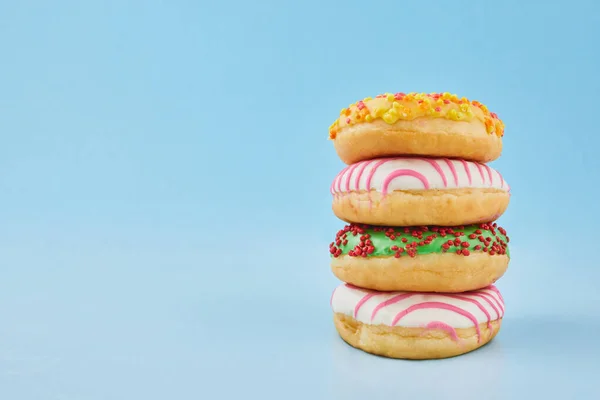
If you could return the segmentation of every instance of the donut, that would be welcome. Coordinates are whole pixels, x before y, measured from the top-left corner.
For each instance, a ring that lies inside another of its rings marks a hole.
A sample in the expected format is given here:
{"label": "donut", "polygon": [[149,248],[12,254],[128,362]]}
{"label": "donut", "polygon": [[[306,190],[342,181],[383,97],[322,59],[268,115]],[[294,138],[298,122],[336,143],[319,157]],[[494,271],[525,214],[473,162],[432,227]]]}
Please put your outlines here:
{"label": "donut", "polygon": [[498,280],[507,270],[510,257],[508,246],[509,238],[503,228],[494,223],[454,227],[389,227],[358,225],[354,224],[347,225],[337,233],[334,241],[330,243],[331,269],[334,275],[342,281],[364,288],[382,291],[406,291],[455,293],[479,289],[490,285]]}
{"label": "donut", "polygon": [[344,283],[333,291],[331,299],[335,327],[342,339],[352,346],[369,353],[392,358],[413,359],[435,359],[451,357],[473,351],[491,341],[499,331],[504,313],[504,300],[494,285],[480,290],[456,294],[437,294],[414,292],[381,292],[360,288]]}
{"label": "donut", "polygon": [[499,172],[484,164],[462,160],[443,158],[405,157],[390,157],[358,162],[344,168],[335,178],[330,187],[333,199],[332,208],[335,215],[346,222],[376,225],[410,226],[425,225],[435,225],[452,226],[492,221],[500,217],[508,207],[510,196],[510,187]]}
{"label": "donut", "polygon": [[448,93],[399,93],[393,94],[387,93],[371,98],[366,98],[341,110],[340,117],[329,127],[329,137],[333,142],[336,151],[341,160],[348,165],[368,159],[399,155],[422,155],[427,156],[457,158],[485,163],[496,159],[501,155],[504,124],[495,113],[490,112],[484,104]]}

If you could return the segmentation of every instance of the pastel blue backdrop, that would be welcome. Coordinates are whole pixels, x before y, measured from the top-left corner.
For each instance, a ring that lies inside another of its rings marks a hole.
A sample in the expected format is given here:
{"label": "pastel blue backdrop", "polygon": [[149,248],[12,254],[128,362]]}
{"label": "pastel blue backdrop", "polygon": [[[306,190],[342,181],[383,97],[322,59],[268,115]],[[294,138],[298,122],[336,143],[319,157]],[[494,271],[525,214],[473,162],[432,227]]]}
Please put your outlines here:
{"label": "pastel blue backdrop", "polygon": [[[208,399],[385,399],[415,396],[426,399],[598,398],[600,311],[598,248],[598,151],[600,6],[592,0],[534,2],[510,1],[227,1],[20,1],[0,3],[0,396],[6,400]],[[327,137],[328,127],[341,109],[359,98],[389,91],[447,91],[482,101],[506,122],[503,156],[493,164],[511,185],[514,197],[500,222],[510,233],[513,258],[508,273],[497,283],[507,302],[507,315],[496,341],[476,352],[450,360],[417,362],[386,360],[354,350],[339,339],[332,325],[328,297],[338,283],[329,271],[328,244],[342,224],[330,211],[329,183],[343,166]]]}

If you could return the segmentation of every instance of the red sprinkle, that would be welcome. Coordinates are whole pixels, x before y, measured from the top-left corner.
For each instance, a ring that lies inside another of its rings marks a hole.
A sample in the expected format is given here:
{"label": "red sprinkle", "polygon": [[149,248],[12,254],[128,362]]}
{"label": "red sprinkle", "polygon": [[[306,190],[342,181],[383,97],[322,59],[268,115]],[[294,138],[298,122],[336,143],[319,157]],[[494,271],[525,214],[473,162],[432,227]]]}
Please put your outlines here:
{"label": "red sprinkle", "polygon": [[[473,251],[480,251],[487,252],[490,256],[497,255],[506,255],[509,241],[506,231],[495,223],[481,223],[478,228],[462,240],[458,237],[465,236],[463,226],[453,228],[449,227],[428,226],[395,228],[391,227],[368,226],[363,224],[351,224],[346,226],[337,233],[334,241],[329,244],[329,252],[334,257],[339,257],[343,252],[351,257],[366,257],[375,253],[377,249],[372,239],[372,232],[382,232],[391,242],[399,238],[406,248],[394,244],[387,248],[393,252],[394,257],[399,258],[404,253],[414,258],[419,254],[419,248],[429,245],[437,238],[452,235],[455,239],[441,241],[439,251],[446,253],[452,246],[456,247],[455,254],[467,256]],[[351,248],[347,247],[349,242],[348,233],[355,237]],[[480,244],[472,243],[476,239]],[[376,241],[381,241],[380,235]],[[484,235],[484,231],[489,232]],[[409,237],[400,237],[405,235]]]}

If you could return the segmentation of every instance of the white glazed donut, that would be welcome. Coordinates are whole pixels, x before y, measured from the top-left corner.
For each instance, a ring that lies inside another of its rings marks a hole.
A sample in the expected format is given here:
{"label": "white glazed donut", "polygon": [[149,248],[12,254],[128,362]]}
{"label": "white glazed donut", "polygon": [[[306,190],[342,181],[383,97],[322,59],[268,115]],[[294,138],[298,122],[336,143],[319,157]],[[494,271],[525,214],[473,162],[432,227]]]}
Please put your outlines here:
{"label": "white glazed donut", "polygon": [[394,157],[362,161],[348,166],[338,174],[331,185],[330,190],[333,197],[333,211],[337,217],[347,222],[377,225],[400,226],[435,225],[453,226],[493,221],[501,216],[507,208],[510,197],[510,187],[499,172],[484,164],[455,159],[415,157]]}
{"label": "white glazed donut", "polygon": [[334,323],[341,337],[349,344],[366,352],[393,358],[420,359],[446,358],[466,353],[484,345],[494,338],[499,331],[504,313],[504,301],[498,289],[493,285],[480,290],[462,293],[450,294],[411,292],[381,292],[359,288],[348,284],[343,284],[335,289],[331,298],[331,304],[334,314]]}

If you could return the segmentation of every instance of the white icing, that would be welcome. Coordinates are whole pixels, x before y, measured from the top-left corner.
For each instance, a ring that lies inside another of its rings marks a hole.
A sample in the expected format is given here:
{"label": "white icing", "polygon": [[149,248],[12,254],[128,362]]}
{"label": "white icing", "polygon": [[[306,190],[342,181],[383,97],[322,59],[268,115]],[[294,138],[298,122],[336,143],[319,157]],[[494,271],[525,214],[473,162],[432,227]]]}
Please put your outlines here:
{"label": "white icing", "polygon": [[[432,189],[479,188],[492,188],[509,191],[509,187],[499,172],[483,164],[472,162],[439,158],[423,158],[399,157],[385,159],[385,158],[363,161],[346,167],[335,179],[331,187],[331,194],[353,191],[362,191],[375,190],[379,192],[383,192],[386,178],[389,182],[387,193],[396,190],[424,190],[427,184]],[[421,179],[409,175],[397,176],[390,180],[391,174],[397,174],[400,170],[419,175]],[[366,187],[370,175],[371,177],[368,187]],[[455,167],[453,172],[451,166]]]}
{"label": "white icing", "polygon": [[[454,306],[471,314],[479,324],[488,322],[488,318],[478,305],[465,299],[455,298],[462,297],[477,302],[490,315],[490,322],[504,316],[504,303],[500,295],[496,293],[494,286],[475,291],[455,294],[411,293],[411,296],[380,308],[371,320],[373,311],[382,303],[395,297],[410,292],[379,292],[366,289],[358,288],[343,284],[334,290],[331,300],[331,307],[335,313],[340,313],[350,316],[363,323],[376,325],[381,324],[391,326],[395,318],[398,314],[412,306],[430,302],[436,302]],[[474,323],[469,318],[451,310],[436,307],[415,310],[402,317],[395,325],[405,327],[424,327],[433,322],[442,322],[454,328],[464,328],[473,327]],[[356,306],[368,295],[373,295],[358,307],[358,312],[355,316]]]}

